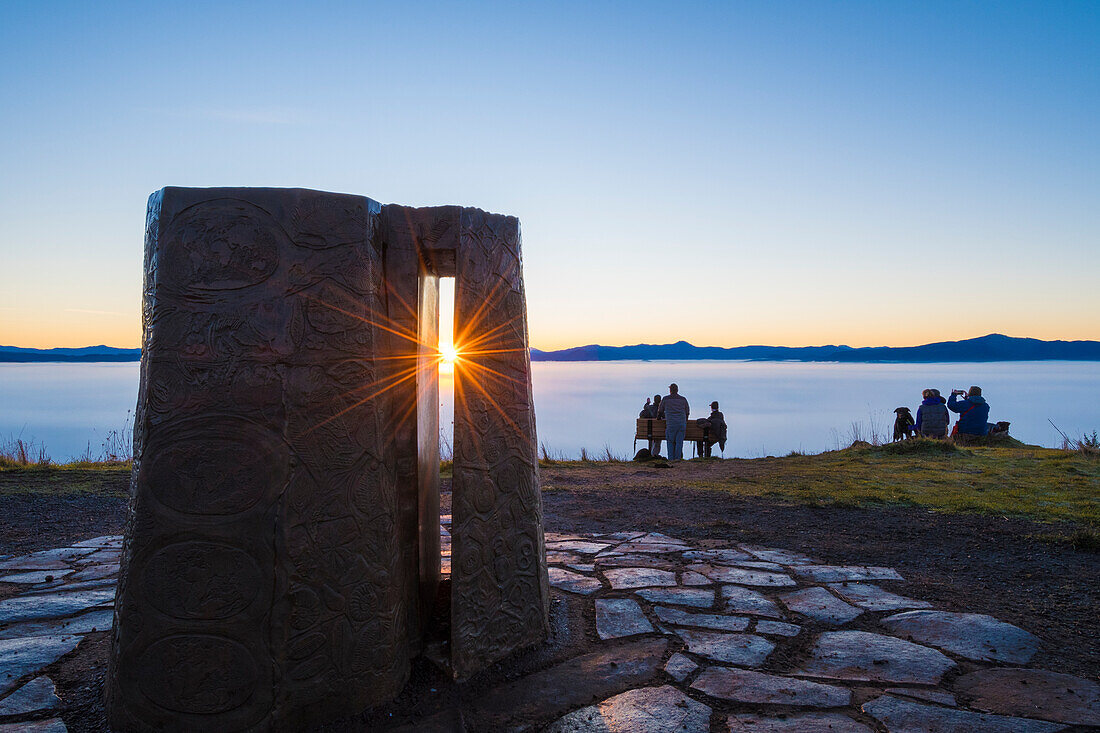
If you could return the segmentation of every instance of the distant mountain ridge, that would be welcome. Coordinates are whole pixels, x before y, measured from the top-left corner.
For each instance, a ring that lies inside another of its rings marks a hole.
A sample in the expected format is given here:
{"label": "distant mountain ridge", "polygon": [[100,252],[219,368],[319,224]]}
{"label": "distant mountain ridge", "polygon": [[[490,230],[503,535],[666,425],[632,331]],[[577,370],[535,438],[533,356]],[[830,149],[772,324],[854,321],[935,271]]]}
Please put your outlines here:
{"label": "distant mountain ridge", "polygon": [[0,362],[120,362],[140,360],[141,348],[127,349],[99,345],[76,348],[39,349],[7,346],[0,346]]}
{"label": "distant mountain ridge", "polygon": [[[685,341],[660,345],[641,344],[628,346],[589,345],[553,351],[531,350],[532,361],[699,360],[733,360],[867,363],[874,362],[926,363],[943,362],[1043,361],[1047,360],[1100,361],[1100,341],[1048,341],[991,334],[986,336],[958,341],[941,342],[909,347],[852,347],[841,345],[802,347],[786,347],[755,345],[735,347],[695,346]],[[140,360],[141,349],[123,349],[102,345],[77,348],[33,349],[0,345],[0,362],[119,362]]]}
{"label": "distant mountain ridge", "polygon": [[890,362],[913,363],[1065,360],[1078,361],[1100,361],[1100,341],[1048,341],[991,334],[986,336],[958,341],[941,342],[909,347],[852,347],[841,345],[806,347],[747,346],[735,347],[697,347],[685,341],[661,345],[643,344],[619,347],[591,345],[552,351],[531,350],[532,361],[691,360],[736,360],[826,362]]}

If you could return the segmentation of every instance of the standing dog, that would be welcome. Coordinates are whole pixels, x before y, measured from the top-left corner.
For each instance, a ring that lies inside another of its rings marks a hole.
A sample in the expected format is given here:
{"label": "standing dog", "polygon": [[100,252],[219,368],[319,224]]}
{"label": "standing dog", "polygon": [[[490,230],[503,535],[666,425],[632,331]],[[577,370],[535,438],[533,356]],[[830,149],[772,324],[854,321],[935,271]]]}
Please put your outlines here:
{"label": "standing dog", "polygon": [[899,407],[894,410],[896,414],[893,431],[893,440],[894,442],[913,437],[914,431],[915,421],[909,408],[905,407]]}

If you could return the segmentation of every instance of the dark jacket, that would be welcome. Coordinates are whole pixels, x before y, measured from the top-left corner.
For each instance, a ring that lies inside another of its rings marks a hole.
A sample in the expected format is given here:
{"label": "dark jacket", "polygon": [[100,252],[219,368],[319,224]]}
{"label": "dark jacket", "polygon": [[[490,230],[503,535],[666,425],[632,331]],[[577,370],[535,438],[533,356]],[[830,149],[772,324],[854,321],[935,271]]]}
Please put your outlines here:
{"label": "dark jacket", "polygon": [[917,411],[915,427],[916,431],[922,435],[930,437],[946,437],[949,420],[949,413],[942,396],[934,396],[923,400]]}
{"label": "dark jacket", "polygon": [[687,400],[681,394],[663,396],[659,410],[659,417],[666,420],[667,423],[677,425],[686,425],[689,413],[689,405]]}
{"label": "dark jacket", "polygon": [[651,403],[644,406],[643,407],[639,414],[639,418],[644,419],[656,419],[658,410],[658,405]]}
{"label": "dark jacket", "polygon": [[724,451],[725,444],[727,440],[727,425],[725,421],[723,413],[717,410],[712,410],[711,414],[708,419],[711,429],[711,436],[719,445],[720,449]]}
{"label": "dark jacket", "polygon": [[950,410],[960,414],[957,425],[959,432],[971,435],[985,435],[988,430],[988,419],[990,408],[982,396],[971,396],[960,400],[957,395],[952,394],[949,399],[947,406]]}

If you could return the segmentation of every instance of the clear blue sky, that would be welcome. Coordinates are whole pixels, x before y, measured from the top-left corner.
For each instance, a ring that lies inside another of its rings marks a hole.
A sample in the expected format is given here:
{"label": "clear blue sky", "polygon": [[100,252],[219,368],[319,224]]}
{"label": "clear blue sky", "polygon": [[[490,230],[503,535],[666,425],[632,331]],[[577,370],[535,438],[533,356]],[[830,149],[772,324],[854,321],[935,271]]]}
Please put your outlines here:
{"label": "clear blue sky", "polygon": [[522,219],[532,344],[539,347],[688,340],[702,344],[905,344],[999,332],[1048,338],[1100,338],[1100,2],[881,2],[589,3],[1,3],[0,13],[0,343],[30,346],[138,343],[142,234],[146,197],[161,186],[299,186],[364,194],[381,201],[421,205],[457,203],[518,215]]}

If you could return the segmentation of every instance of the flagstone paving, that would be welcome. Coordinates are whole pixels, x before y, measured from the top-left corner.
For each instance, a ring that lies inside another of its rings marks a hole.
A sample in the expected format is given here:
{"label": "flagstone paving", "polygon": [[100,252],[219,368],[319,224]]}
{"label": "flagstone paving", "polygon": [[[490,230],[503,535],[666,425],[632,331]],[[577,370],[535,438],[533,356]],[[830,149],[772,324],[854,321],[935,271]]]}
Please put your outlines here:
{"label": "flagstone paving", "polygon": [[[931,602],[905,596],[905,579],[894,569],[872,565],[829,565],[792,550],[709,540],[695,543],[659,533],[627,531],[601,534],[547,534],[549,574],[557,605],[565,599],[584,622],[570,622],[569,633],[588,639],[584,654],[562,659],[481,693],[470,707],[479,724],[493,730],[528,729],[568,733],[584,731],[718,731],[765,733],[1028,733],[1100,727],[1100,686],[1095,681],[1026,666],[1041,646],[1041,629],[1022,629],[989,616],[936,610]],[[0,580],[20,589],[0,602],[0,731],[63,733],[65,704],[49,671],[88,634],[110,630],[122,539],[103,536],[26,556],[0,558]],[[443,574],[450,572],[449,516],[443,516]],[[442,710],[440,720],[458,720],[456,710]]]}

